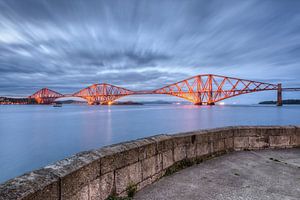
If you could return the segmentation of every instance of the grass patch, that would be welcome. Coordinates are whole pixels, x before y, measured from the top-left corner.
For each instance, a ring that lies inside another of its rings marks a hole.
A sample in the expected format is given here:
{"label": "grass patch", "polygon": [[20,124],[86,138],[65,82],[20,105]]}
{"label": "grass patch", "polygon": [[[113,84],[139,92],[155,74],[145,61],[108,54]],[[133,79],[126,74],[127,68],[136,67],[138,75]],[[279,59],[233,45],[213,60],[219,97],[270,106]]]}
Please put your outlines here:
{"label": "grass patch", "polygon": [[127,186],[126,190],[127,196],[128,197],[119,197],[115,194],[110,195],[106,200],[132,200],[137,191],[137,186],[135,184],[131,183]]}
{"label": "grass patch", "polygon": [[113,195],[109,196],[106,200],[132,200],[132,198],[130,197],[120,197]]}
{"label": "grass patch", "polygon": [[192,166],[192,165],[196,163],[190,160],[186,159],[181,161],[180,161],[176,163],[167,169],[164,176],[168,176],[181,170],[188,167]]}
{"label": "grass patch", "polygon": [[195,164],[199,164],[203,162],[204,161],[209,160],[215,157],[226,154],[226,153],[230,151],[219,151],[221,152],[216,152],[212,154],[191,159],[185,159],[177,162],[168,168],[165,173],[164,176],[168,176],[177,172],[181,170],[191,166]]}
{"label": "grass patch", "polygon": [[137,191],[137,186],[134,184],[129,184],[129,185],[126,189],[127,194],[128,198],[133,198],[133,197]]}

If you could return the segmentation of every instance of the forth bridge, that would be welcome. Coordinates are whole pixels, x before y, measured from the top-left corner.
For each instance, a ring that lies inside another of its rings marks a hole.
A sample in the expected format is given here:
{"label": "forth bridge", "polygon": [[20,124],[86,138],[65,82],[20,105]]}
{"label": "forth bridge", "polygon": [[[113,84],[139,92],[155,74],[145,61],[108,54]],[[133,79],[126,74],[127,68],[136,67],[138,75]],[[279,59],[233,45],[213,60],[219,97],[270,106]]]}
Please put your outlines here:
{"label": "forth bridge", "polygon": [[27,97],[28,101],[33,100],[39,104],[50,104],[54,103],[56,99],[64,97],[79,97],[87,100],[88,104],[93,105],[97,104],[104,105],[110,104],[120,98],[130,95],[161,94],[179,97],[191,102],[196,105],[213,105],[217,102],[240,95],[256,92],[272,90],[277,91],[277,105],[282,106],[282,91],[300,91],[300,88],[282,88],[281,83],[275,84],[267,83],[218,75],[208,74],[194,76],[189,78],[154,90],[134,91],[106,83],[94,84],[72,94],[62,94],[47,88],[44,88]]}

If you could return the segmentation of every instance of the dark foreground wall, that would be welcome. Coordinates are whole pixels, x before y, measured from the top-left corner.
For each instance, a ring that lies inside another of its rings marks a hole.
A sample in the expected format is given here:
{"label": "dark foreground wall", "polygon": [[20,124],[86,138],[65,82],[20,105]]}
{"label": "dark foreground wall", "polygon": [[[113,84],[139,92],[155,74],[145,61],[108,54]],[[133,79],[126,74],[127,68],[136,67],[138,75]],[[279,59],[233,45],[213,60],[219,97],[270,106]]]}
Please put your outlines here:
{"label": "dark foreground wall", "polygon": [[190,161],[202,159],[232,151],[273,148],[285,148],[300,147],[300,126],[273,126],[271,127],[231,127],[183,133],[172,135],[160,135],[151,137],[109,146],[96,150],[80,153],[38,170],[23,175],[8,181],[0,186],[0,200],[10,200],[14,199],[31,200],[67,200],[72,199],[89,200],[106,199],[110,194],[124,195],[127,187],[131,185],[136,185],[138,190],[152,183],[162,177],[169,168],[180,161],[186,160]]}

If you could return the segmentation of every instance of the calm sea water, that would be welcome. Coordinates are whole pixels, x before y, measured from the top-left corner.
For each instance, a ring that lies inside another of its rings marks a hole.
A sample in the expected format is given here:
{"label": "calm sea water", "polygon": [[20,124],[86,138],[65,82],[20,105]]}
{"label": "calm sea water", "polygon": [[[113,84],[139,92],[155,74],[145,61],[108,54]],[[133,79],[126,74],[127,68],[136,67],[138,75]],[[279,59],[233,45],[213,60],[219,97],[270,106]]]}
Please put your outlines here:
{"label": "calm sea water", "polygon": [[285,106],[281,107],[271,106],[202,106],[202,107],[190,105],[153,105],[131,106],[98,106],[76,105],[65,105],[59,109],[51,106],[33,105],[8,105],[6,106],[0,106],[0,183],[9,179],[27,172],[44,166],[83,150],[88,150],[110,144],[133,139],[145,137],[157,134],[168,133],[172,133],[207,128],[219,127],[233,125],[300,125],[300,106]]}

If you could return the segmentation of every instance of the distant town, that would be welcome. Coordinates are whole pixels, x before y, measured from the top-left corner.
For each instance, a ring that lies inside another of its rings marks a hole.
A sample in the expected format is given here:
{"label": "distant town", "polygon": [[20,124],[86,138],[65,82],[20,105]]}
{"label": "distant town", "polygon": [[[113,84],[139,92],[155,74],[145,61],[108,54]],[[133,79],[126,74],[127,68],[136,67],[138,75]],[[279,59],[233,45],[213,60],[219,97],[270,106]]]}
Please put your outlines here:
{"label": "distant town", "polygon": [[[190,102],[176,101],[167,101],[157,100],[155,101],[142,101],[138,102],[132,101],[115,101],[110,104],[111,105],[135,105],[154,104],[190,104]],[[0,97],[0,105],[15,105],[34,104],[38,104],[38,103],[35,99],[27,98],[16,98]],[[56,101],[55,100],[55,104],[87,104],[87,102],[86,101],[70,100],[64,100],[58,101],[60,100]]]}
{"label": "distant town", "polygon": [[[288,100],[283,100],[282,103],[285,104],[300,104],[300,99],[286,99]],[[278,102],[274,101],[261,101],[263,102],[259,102],[259,104],[275,104]]]}

